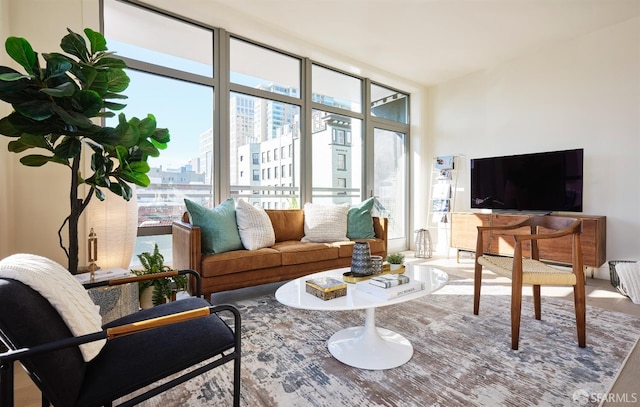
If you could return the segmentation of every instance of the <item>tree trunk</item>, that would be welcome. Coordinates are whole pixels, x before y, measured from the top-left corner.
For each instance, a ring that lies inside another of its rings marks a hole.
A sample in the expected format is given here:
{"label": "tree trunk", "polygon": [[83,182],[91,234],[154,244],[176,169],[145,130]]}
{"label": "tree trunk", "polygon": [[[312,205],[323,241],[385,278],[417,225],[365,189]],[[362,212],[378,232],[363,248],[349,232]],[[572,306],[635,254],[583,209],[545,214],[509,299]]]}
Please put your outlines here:
{"label": "tree trunk", "polygon": [[82,202],[78,198],[78,175],[80,160],[80,153],[72,160],[72,171],[70,191],[70,214],[68,220],[68,235],[69,247],[67,255],[68,255],[68,268],[70,273],[74,275],[78,273],[79,255],[78,232],[78,226],[79,218],[82,212]]}

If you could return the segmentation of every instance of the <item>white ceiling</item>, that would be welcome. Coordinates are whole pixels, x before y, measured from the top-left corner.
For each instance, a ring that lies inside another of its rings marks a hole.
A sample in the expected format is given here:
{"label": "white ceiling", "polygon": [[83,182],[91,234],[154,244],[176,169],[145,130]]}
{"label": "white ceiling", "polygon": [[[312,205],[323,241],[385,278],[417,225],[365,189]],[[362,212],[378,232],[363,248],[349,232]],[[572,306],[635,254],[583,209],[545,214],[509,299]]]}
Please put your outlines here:
{"label": "white ceiling", "polygon": [[[273,40],[252,37],[252,25],[269,29],[275,37],[296,38],[307,52],[301,55],[313,58],[309,50],[322,50],[349,61],[356,68],[375,69],[420,85],[429,86],[492,67],[506,61],[636,17],[640,16],[640,0],[192,0],[179,2],[168,0],[147,0],[147,2],[191,18],[224,28],[231,32],[273,45]],[[293,53],[297,49],[284,49]]]}

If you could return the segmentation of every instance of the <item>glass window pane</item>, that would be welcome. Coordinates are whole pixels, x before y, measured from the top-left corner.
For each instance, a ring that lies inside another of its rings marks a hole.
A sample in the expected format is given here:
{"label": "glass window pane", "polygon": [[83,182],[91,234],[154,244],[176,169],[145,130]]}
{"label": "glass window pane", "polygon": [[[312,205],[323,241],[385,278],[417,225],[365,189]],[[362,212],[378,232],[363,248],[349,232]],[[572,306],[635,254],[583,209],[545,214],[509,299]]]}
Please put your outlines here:
{"label": "glass window pane", "polygon": [[361,80],[317,65],[312,65],[312,101],[321,104],[340,108],[359,113],[362,112],[362,91]]}
{"label": "glass window pane", "polygon": [[203,28],[117,1],[106,0],[104,4],[104,31],[108,46],[110,51],[117,51],[117,56],[130,58],[213,78],[213,32]]}
{"label": "glass window pane", "polygon": [[388,239],[406,237],[405,225],[406,213],[406,206],[405,202],[407,181],[406,166],[406,139],[405,134],[376,128],[374,132],[374,193],[378,201],[378,210],[380,216],[389,217],[388,232]]}
{"label": "glass window pane", "polygon": [[300,98],[300,80],[301,64],[300,60],[277,52],[233,38],[230,41],[230,82],[250,87],[298,98]]}
{"label": "glass window pane", "polygon": [[[237,93],[230,93],[230,174],[231,194],[236,198],[242,198],[252,204],[258,204],[267,209],[276,209],[299,208],[300,191],[299,186],[300,130],[300,110],[299,106]],[[277,150],[288,153],[275,154]]]}
{"label": "glass window pane", "polygon": [[[179,220],[185,209],[183,199],[188,198],[206,205],[210,204],[211,198],[212,162],[213,140],[212,134],[213,120],[213,88],[150,74],[129,70],[128,74],[131,79],[130,87],[124,92],[128,95],[127,106],[124,111],[128,120],[132,117],[144,118],[150,113],[156,117],[158,127],[169,128],[171,139],[167,149],[161,151],[160,156],[149,158],[151,184],[145,188],[137,188],[138,214],[139,226],[169,226],[173,220]],[[116,126],[118,116],[106,120],[109,126]]]}
{"label": "glass window pane", "polygon": [[409,95],[395,91],[378,85],[372,84],[371,87],[371,114],[375,117],[391,120],[402,123],[408,124],[408,111]]}
{"label": "glass window pane", "polygon": [[362,120],[352,118],[319,110],[313,110],[312,117],[312,150],[313,154],[312,185],[313,202],[338,204],[343,203],[357,203],[361,201],[362,175]]}

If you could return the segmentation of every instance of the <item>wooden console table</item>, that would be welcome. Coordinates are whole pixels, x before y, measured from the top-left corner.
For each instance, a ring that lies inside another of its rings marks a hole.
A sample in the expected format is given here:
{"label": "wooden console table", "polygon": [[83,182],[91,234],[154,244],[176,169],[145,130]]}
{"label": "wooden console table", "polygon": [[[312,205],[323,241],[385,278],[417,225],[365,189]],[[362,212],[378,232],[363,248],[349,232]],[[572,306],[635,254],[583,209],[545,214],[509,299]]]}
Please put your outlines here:
{"label": "wooden console table", "polygon": [[[524,220],[533,215],[458,212],[454,212],[451,219],[451,246],[459,251],[476,252],[477,226],[489,226],[513,224]],[[585,267],[597,268],[606,262],[606,216],[566,215],[567,216],[582,219],[583,225],[583,231],[581,236],[583,257],[583,262]],[[553,239],[552,244],[544,240],[539,241],[540,259],[547,262],[562,264],[571,264],[571,238]],[[513,255],[514,239],[507,235],[492,231],[484,242],[485,246],[485,252],[496,255]],[[529,246],[523,245],[523,251],[528,254]]]}

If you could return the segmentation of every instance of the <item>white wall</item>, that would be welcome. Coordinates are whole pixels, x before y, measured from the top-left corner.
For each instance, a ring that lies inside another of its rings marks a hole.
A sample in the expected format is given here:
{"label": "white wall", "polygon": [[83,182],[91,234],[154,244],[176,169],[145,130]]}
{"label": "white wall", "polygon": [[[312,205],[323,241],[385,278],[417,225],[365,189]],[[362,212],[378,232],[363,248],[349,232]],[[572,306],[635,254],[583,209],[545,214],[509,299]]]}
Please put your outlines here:
{"label": "white wall", "polygon": [[[0,200],[0,230],[0,259],[15,252],[26,252],[46,256],[63,264],[67,264],[66,256],[58,244],[57,232],[63,221],[69,212],[69,188],[70,180],[69,169],[59,165],[49,164],[40,168],[25,167],[19,163],[20,155],[7,152],[8,139],[0,135],[0,187],[3,191]],[[24,37],[29,41],[36,52],[58,52],[61,38],[67,33],[67,27],[79,33],[86,25],[98,30],[98,0],[0,0],[0,36],[3,42],[9,36]],[[22,68],[16,65],[5,53],[2,45],[0,64],[9,65],[22,72]],[[0,102],[0,118],[12,111],[6,103]],[[83,258],[84,250],[81,250],[81,263]]]}
{"label": "white wall", "polygon": [[[462,154],[455,210],[469,211],[469,162],[470,158],[576,148],[584,148],[584,214],[607,216],[607,259],[640,259],[640,102],[640,18],[630,20],[505,63],[488,70],[437,86],[429,90],[427,114],[428,134],[425,156]],[[600,277],[608,279],[608,267],[606,263],[598,272]]]}

